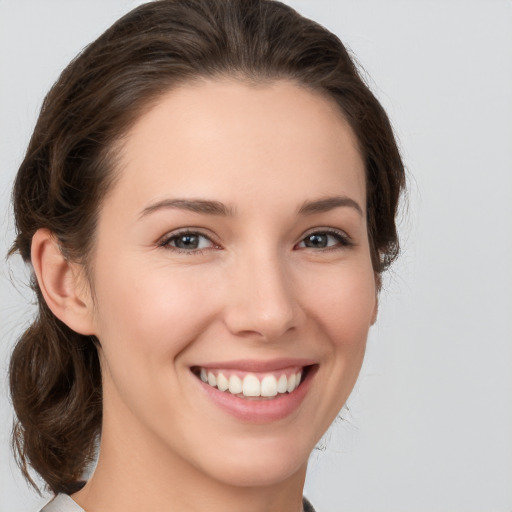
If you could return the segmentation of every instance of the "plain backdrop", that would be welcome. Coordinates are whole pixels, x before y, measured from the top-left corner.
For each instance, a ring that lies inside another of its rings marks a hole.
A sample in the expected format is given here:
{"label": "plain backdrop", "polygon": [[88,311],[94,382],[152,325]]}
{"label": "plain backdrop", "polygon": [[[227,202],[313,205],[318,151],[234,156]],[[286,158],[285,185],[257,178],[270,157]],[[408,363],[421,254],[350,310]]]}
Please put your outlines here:
{"label": "plain backdrop", "polygon": [[[338,34],[364,67],[366,79],[387,110],[398,135],[409,174],[410,197],[401,224],[403,256],[385,282],[377,325],[371,331],[366,359],[358,384],[339,420],[312,455],[305,493],[320,512],[512,512],[512,2],[508,0],[289,0],[290,4]],[[71,58],[125,12],[141,2],[122,0],[0,0],[0,508],[0,512],[33,512],[49,498],[37,496],[21,478],[8,448],[13,413],[7,395],[7,364],[12,345],[33,314],[26,273],[17,256],[5,263],[4,256],[14,236],[10,207],[10,189],[44,95]]]}

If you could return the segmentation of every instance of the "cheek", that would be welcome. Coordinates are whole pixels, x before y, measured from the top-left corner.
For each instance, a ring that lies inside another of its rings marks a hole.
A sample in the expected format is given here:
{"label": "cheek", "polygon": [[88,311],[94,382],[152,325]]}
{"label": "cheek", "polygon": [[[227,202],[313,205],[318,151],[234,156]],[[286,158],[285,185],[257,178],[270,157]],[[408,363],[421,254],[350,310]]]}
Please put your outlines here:
{"label": "cheek", "polygon": [[[180,383],[175,370],[176,360],[189,345],[201,337],[214,313],[215,301],[208,293],[200,293],[200,283],[179,272],[173,272],[163,267],[145,268],[141,265],[131,265],[131,273],[119,272],[106,266],[97,277],[97,289],[98,337],[102,346],[101,357],[104,390],[111,412],[120,409],[123,415],[126,407],[136,416],[151,424],[152,418],[163,417],[164,411],[172,412],[168,408],[168,390],[180,389]],[[167,424],[173,419],[169,417],[163,423]]]}
{"label": "cheek", "polygon": [[318,319],[318,323],[327,330],[333,342],[347,347],[360,345],[366,338],[367,333],[373,321],[376,305],[376,289],[373,270],[370,265],[340,266],[331,271],[315,277],[315,286],[301,292],[301,297],[307,297],[307,309]]}
{"label": "cheek", "polygon": [[108,266],[103,273],[105,280],[98,276],[97,301],[99,339],[104,344],[109,344],[123,349],[125,359],[133,355],[137,364],[137,358],[162,360],[172,358],[182,350],[192,340],[199,336],[215,313],[214,309],[217,302],[209,287],[204,285],[198,273],[172,271],[164,266],[145,270],[141,265],[132,264],[130,272],[113,271],[107,274]]}
{"label": "cheek", "polygon": [[320,386],[313,390],[313,399],[316,404],[317,431],[325,431],[344,405],[353,389],[362,365],[366,348],[367,335],[372,322],[376,301],[376,291],[373,271],[371,265],[367,265],[363,262],[335,265],[329,272],[316,274],[315,286],[303,289],[304,307],[313,323],[312,338],[319,340],[317,345],[321,355],[321,372],[317,375],[323,379]]}

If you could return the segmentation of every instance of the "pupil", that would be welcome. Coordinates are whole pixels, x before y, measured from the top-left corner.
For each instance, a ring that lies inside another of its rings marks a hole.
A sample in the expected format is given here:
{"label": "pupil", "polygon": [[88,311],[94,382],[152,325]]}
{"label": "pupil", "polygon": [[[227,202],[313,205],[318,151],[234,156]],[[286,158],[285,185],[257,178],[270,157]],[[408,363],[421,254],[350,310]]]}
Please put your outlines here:
{"label": "pupil", "polygon": [[176,245],[178,248],[191,249],[197,248],[198,244],[198,236],[196,235],[183,235],[176,240]]}
{"label": "pupil", "polygon": [[327,235],[323,234],[314,234],[309,236],[308,236],[306,240],[306,246],[309,247],[326,247],[327,245]]}

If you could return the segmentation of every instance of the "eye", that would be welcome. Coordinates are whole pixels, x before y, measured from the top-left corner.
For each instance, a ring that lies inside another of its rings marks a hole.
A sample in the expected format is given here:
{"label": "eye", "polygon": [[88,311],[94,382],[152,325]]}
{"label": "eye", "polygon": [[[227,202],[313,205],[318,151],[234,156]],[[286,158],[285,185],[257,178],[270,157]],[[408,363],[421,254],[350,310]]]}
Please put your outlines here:
{"label": "eye", "polygon": [[180,252],[198,252],[202,250],[217,247],[210,238],[203,234],[198,232],[186,231],[173,234],[164,238],[158,245],[167,248],[176,250]]}
{"label": "eye", "polygon": [[297,244],[297,248],[326,249],[341,247],[345,247],[353,245],[349,237],[345,233],[331,230],[325,230],[321,231],[317,231],[310,233]]}

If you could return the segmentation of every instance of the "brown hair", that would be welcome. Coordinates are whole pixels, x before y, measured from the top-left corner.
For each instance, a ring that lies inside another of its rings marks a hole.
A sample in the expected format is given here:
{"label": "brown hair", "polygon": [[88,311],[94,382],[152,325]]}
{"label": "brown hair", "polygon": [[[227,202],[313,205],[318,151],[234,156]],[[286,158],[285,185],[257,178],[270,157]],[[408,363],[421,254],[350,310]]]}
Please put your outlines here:
{"label": "brown hair", "polygon": [[[44,100],[39,118],[15,182],[13,197],[17,236],[10,253],[18,252],[29,263],[32,236],[40,228],[47,228],[56,236],[65,256],[86,265],[94,239],[96,219],[102,200],[114,181],[115,145],[146,109],[166,91],[180,83],[203,77],[229,76],[251,81],[286,79],[329,96],[337,102],[357,137],[366,168],[368,233],[373,265],[377,279],[398,254],[398,243],[395,219],[400,194],[404,187],[404,169],[389,121],[382,107],[362,80],[346,49],[337,37],[318,24],[301,16],[288,6],[273,0],[159,0],[139,6],[123,17],[76,57],[63,72]],[[100,434],[102,413],[101,376],[95,338],[77,334],[55,317],[46,305],[35,278],[32,278],[40,309],[37,318],[17,342],[10,364],[10,388],[17,419],[14,427],[13,446],[23,473],[30,482],[29,464],[41,475],[53,492],[72,493],[80,488],[83,471],[95,454],[95,442]]]}

